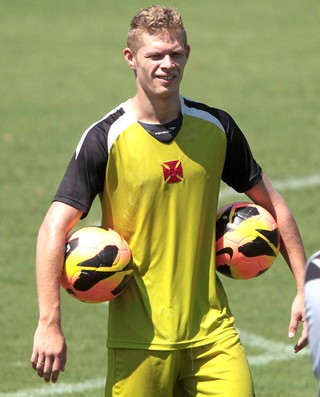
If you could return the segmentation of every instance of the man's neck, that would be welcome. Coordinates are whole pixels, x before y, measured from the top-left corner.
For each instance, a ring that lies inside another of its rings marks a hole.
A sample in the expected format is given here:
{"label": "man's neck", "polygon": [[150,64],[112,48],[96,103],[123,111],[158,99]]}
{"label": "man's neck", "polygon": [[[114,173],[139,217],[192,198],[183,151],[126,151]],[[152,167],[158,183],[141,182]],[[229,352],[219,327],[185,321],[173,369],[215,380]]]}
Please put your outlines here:
{"label": "man's neck", "polygon": [[179,95],[172,98],[158,98],[151,100],[145,96],[142,96],[137,94],[137,95],[128,101],[128,103],[131,109],[135,114],[137,119],[142,122],[153,124],[162,124],[167,123],[175,119],[179,116],[181,110],[180,101]]}

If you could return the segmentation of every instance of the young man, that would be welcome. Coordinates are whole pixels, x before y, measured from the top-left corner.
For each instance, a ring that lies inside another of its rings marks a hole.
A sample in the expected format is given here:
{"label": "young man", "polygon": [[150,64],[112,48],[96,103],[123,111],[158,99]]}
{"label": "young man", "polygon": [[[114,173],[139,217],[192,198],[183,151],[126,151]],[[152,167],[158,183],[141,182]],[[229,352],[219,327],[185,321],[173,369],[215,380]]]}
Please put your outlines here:
{"label": "young man", "polygon": [[[292,306],[289,334],[293,338],[304,315],[303,289],[305,256],[298,230],[291,212],[254,159],[242,133],[231,117],[225,112],[180,96],[179,88],[190,52],[186,34],[180,15],[172,8],[152,6],[140,11],[132,20],[128,36],[128,46],[124,51],[125,60],[134,73],[137,89],[135,96],[107,114],[84,133],[39,232],[37,248],[37,278],[40,319],[35,335],[32,364],[37,373],[47,381],[56,381],[66,362],[66,344],[60,323],[60,307],[59,286],[66,234],[88,213],[95,196],[100,195],[102,206],[102,226],[114,229],[128,241],[133,254],[135,266],[134,276],[125,292],[109,304],[107,396],[171,397],[182,396],[250,397],[254,395],[251,377],[244,351],[234,327],[234,320],[229,308],[226,295],[215,271],[215,220],[221,179],[239,192],[245,192],[250,199],[270,211],[276,217],[282,237],[282,252],[295,277],[298,292]],[[294,348],[298,352],[306,343],[306,329]]]}
{"label": "young man", "polygon": [[305,288],[306,319],[308,323],[308,336],[311,352],[312,361],[314,373],[318,383],[318,397],[320,397],[320,337],[319,333],[320,327],[320,250],[311,256],[308,260],[306,268],[305,281]]}

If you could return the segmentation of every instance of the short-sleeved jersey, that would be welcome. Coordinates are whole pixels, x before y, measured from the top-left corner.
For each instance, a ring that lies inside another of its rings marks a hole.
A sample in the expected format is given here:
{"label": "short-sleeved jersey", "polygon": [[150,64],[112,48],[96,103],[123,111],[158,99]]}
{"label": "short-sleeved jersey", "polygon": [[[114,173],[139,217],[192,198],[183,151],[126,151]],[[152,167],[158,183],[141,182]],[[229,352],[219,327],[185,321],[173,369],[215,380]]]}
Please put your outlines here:
{"label": "short-sleeved jersey", "polygon": [[73,206],[87,213],[95,196],[100,195],[102,210],[102,226],[114,229],[127,240],[132,251],[135,267],[133,278],[124,292],[109,304],[108,346],[115,347],[153,349],[174,349],[200,345],[213,341],[233,326],[233,319],[225,293],[215,270],[215,222],[221,179],[241,193],[248,190],[261,181],[261,169],[254,159],[244,136],[232,118],[225,112],[181,97],[182,124],[178,134],[169,142],[164,142],[151,135],[128,108],[127,103],[122,104],[88,129],[82,137],[57,193],[55,199]]}

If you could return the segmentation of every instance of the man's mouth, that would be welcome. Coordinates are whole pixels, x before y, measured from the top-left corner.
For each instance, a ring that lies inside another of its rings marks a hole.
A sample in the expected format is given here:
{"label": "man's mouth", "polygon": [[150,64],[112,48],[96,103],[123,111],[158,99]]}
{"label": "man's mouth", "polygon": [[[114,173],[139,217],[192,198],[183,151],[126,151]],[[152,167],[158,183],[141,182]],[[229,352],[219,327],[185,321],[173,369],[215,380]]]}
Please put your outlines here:
{"label": "man's mouth", "polygon": [[174,76],[157,76],[157,78],[168,81],[170,81],[174,79]]}

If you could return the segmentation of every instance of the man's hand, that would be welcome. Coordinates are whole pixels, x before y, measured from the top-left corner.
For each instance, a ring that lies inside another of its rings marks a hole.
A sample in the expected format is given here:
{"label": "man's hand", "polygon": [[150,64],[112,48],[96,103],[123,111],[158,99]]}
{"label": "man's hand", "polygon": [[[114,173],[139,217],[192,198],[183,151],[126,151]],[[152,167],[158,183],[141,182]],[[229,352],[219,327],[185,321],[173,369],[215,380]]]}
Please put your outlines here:
{"label": "man's hand", "polygon": [[294,350],[296,353],[303,349],[308,343],[308,328],[307,323],[305,319],[305,312],[303,294],[297,294],[293,302],[292,307],[291,314],[291,318],[289,326],[288,336],[291,338],[295,337],[299,326],[299,322],[303,322],[303,327],[301,336],[298,341],[294,347]]}
{"label": "man's hand", "polygon": [[39,324],[34,336],[34,344],[31,359],[32,368],[36,371],[39,376],[45,380],[45,382],[51,382],[56,383],[59,377],[61,371],[64,371],[67,357],[67,345],[62,331],[60,326],[52,326],[47,327],[39,323]]}

